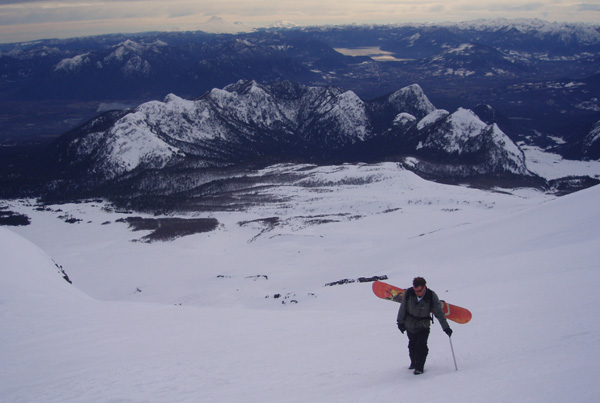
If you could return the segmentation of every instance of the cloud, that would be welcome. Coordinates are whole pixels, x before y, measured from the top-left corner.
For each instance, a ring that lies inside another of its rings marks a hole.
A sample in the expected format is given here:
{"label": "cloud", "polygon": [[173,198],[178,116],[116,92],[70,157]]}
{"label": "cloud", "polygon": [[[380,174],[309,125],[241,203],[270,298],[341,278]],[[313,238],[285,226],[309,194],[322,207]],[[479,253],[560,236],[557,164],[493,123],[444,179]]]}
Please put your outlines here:
{"label": "cloud", "polygon": [[589,3],[574,3],[570,0],[537,0],[526,2],[518,0],[403,0],[321,0],[286,1],[276,0],[180,0],[174,1],[152,0],[0,0],[0,37],[2,42],[52,37],[60,37],[120,32],[135,32],[155,30],[187,29],[192,30],[212,16],[219,16],[229,22],[239,21],[252,26],[266,26],[280,20],[291,21],[300,25],[419,22],[460,21],[484,18],[538,18],[556,21],[579,21],[596,22],[597,14],[589,11],[600,11],[600,5]]}
{"label": "cloud", "polygon": [[511,12],[518,11],[533,11],[542,9],[545,5],[542,3],[537,2],[533,3],[517,4],[512,5],[508,5],[503,7],[501,5],[500,9],[503,10]]}
{"label": "cloud", "polygon": [[193,5],[191,1],[181,1],[174,4],[163,1],[149,0],[123,0],[101,1],[58,1],[30,1],[23,4],[11,1],[3,1],[0,6],[0,25],[36,24],[43,23],[53,23],[79,21],[117,20],[128,19],[133,20],[178,18],[183,16],[202,15],[197,4]]}
{"label": "cloud", "polygon": [[600,4],[594,4],[584,3],[580,3],[582,4],[578,4],[577,7],[578,11],[584,12],[591,11],[600,11]]}
{"label": "cloud", "polygon": [[10,1],[0,0],[0,6],[13,4],[18,5],[24,3],[43,3],[42,1],[36,0],[30,0],[14,1]]}

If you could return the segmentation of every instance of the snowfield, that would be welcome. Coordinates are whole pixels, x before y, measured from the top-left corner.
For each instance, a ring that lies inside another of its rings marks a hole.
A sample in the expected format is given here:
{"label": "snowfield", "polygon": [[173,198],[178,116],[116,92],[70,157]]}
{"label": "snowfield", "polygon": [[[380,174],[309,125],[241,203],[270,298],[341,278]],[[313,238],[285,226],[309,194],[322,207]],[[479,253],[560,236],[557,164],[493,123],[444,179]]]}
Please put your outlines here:
{"label": "snowfield", "polygon": [[[235,212],[209,214],[220,222],[217,229],[164,242],[138,242],[148,231],[133,231],[117,219],[139,214],[116,212],[104,201],[37,208],[35,201],[6,201],[9,210],[29,215],[33,224],[23,227],[0,228],[0,395],[5,402],[187,402],[240,400],[251,402],[362,402],[388,399],[460,402],[518,402],[595,401],[600,391],[600,336],[596,292],[600,284],[600,186],[558,198],[530,189],[488,191],[430,183],[391,163],[375,165],[311,166],[275,166],[272,170],[307,170],[310,175],[300,183],[268,190],[288,201]],[[396,329],[397,304],[374,297],[370,282],[324,286],[337,280],[386,275],[389,283],[408,288],[414,276],[423,275],[440,298],[472,310],[472,322],[462,325],[451,322],[458,372],[454,367],[448,339],[437,322],[432,327],[426,373],[417,377],[408,370],[407,338]],[[61,265],[74,284],[66,283],[56,265]],[[67,218],[81,220],[69,225]],[[541,157],[536,168],[543,170]]]}

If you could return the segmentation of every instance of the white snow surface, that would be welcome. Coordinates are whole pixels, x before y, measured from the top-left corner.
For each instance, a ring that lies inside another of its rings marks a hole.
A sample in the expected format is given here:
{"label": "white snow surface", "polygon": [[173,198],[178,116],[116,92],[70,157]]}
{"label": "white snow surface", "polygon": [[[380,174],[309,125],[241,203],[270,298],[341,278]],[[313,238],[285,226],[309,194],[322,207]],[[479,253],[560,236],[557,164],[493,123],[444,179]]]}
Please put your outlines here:
{"label": "white snow surface", "polygon": [[401,112],[394,118],[393,125],[396,126],[405,126],[413,124],[416,120],[416,117],[408,113],[402,112]]}
{"label": "white snow surface", "polygon": [[453,128],[452,133],[460,133],[460,136],[450,136],[446,138],[448,141],[448,151],[461,151],[460,143],[466,141],[466,139],[480,135],[481,131],[487,127],[485,123],[478,119],[474,112],[470,110],[462,108],[458,108],[456,112],[452,113],[449,118],[449,123]]}
{"label": "white snow surface", "polygon": [[538,175],[548,180],[556,179],[568,176],[589,176],[600,180],[600,161],[590,161],[568,160],[557,154],[546,152],[538,147],[533,146],[521,145],[526,157],[528,169]]}
{"label": "white snow surface", "polygon": [[442,119],[446,118],[449,114],[449,112],[443,109],[436,109],[427,115],[422,119],[418,122],[417,129],[421,130],[428,126],[437,122]]}
{"label": "white snow surface", "polygon": [[[597,376],[600,371],[600,324],[597,306],[597,290],[600,285],[600,186],[558,198],[529,189],[492,192],[428,182],[392,163],[373,165],[314,166],[282,165],[266,169],[280,173],[302,171],[309,176],[295,184],[267,190],[288,197],[288,201],[237,212],[209,214],[220,221],[219,229],[162,243],[133,242],[148,232],[132,232],[116,219],[132,215],[113,211],[105,202],[59,205],[40,210],[34,201],[3,201],[10,210],[29,215],[32,225],[0,230],[0,395],[7,402],[186,402],[243,400],[250,402],[362,402],[389,399],[458,402],[500,402],[595,401],[600,391]],[[397,304],[373,296],[370,282],[324,287],[328,282],[387,274],[389,283],[408,288],[413,277],[421,274],[442,299],[472,310],[472,322],[462,325],[451,322],[458,372],[454,367],[449,342],[436,320],[432,328],[425,374],[416,377],[408,369],[407,338],[396,329]],[[270,229],[253,220],[279,216],[281,225]],[[55,261],[67,272],[74,285],[61,279]],[[81,219],[76,225],[64,222],[65,216]]]}

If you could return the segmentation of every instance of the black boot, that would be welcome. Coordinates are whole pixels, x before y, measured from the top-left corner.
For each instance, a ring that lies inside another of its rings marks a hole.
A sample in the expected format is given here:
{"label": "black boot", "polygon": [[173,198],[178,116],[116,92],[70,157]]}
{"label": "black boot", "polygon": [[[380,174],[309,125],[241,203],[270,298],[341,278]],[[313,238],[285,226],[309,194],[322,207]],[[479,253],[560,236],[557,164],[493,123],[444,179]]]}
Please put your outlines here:
{"label": "black boot", "polygon": [[414,374],[417,375],[421,374],[424,372],[424,368],[426,356],[420,360],[415,362],[414,369]]}

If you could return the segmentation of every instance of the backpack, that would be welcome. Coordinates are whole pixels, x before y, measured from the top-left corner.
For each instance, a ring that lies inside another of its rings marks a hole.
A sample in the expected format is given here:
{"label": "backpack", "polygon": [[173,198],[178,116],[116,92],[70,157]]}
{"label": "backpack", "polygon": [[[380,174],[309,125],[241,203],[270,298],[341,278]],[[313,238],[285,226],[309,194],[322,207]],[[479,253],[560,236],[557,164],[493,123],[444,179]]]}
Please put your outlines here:
{"label": "backpack", "polygon": [[[432,293],[433,293],[428,287],[423,298],[427,304],[428,303],[431,308],[432,297]],[[417,296],[415,292],[413,287],[411,287],[406,291],[407,293],[407,298],[416,298],[417,300]],[[429,317],[429,318],[433,324],[434,322],[434,316],[432,312]],[[407,311],[407,315],[411,316]],[[419,319],[426,319],[424,318],[416,318]]]}

